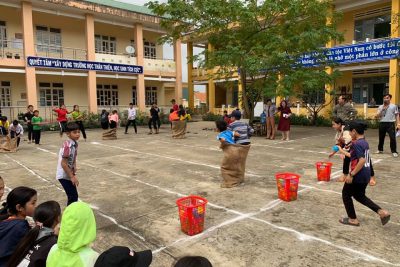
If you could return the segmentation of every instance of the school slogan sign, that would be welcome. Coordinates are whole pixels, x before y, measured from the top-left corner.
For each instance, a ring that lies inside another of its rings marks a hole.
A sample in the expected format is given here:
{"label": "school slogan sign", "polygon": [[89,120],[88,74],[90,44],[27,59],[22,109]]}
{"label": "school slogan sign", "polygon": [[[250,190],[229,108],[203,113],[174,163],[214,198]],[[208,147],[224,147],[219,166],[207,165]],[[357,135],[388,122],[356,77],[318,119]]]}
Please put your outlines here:
{"label": "school slogan sign", "polygon": [[143,67],[134,65],[119,64],[99,62],[89,61],[83,61],[63,59],[50,58],[36,57],[28,57],[27,62],[28,66],[32,67],[55,68],[62,69],[83,70],[87,71],[91,70],[96,71],[113,72],[135,74],[143,74]]}
{"label": "school slogan sign", "polygon": [[398,58],[400,53],[400,38],[398,38],[385,40],[345,46],[336,47],[329,49],[325,50],[323,55],[320,57],[318,53],[307,54],[302,57],[300,61],[303,66],[310,66],[308,67],[316,66],[322,61],[326,61],[338,64],[347,64],[382,60]]}

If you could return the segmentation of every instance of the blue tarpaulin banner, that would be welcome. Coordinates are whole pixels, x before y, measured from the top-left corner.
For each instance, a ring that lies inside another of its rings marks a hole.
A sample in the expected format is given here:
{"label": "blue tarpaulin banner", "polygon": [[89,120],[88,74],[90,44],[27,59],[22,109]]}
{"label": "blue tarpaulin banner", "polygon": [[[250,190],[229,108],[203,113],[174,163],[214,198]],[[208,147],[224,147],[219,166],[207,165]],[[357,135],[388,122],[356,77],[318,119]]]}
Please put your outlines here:
{"label": "blue tarpaulin banner", "polygon": [[96,71],[113,72],[135,74],[143,74],[143,67],[134,65],[119,64],[99,62],[89,61],[83,61],[64,59],[49,58],[39,57],[28,57],[27,62],[28,66],[33,67],[53,68],[64,69],[84,70],[88,71],[91,70]]}
{"label": "blue tarpaulin banner", "polygon": [[389,39],[377,41],[373,41],[365,43],[346,46],[340,46],[324,50],[324,56],[319,57],[317,53],[306,54],[302,57],[300,61],[303,66],[317,66],[320,59],[321,60],[331,62],[337,64],[348,64],[372,61],[375,61],[391,59],[399,57],[400,47],[400,38],[396,38],[392,39]]}

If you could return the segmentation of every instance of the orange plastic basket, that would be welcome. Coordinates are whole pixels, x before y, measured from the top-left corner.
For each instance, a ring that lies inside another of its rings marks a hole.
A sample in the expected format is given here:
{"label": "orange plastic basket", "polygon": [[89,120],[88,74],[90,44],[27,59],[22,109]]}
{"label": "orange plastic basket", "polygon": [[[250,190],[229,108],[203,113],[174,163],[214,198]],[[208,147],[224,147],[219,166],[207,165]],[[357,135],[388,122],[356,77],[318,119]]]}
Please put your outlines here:
{"label": "orange plastic basket", "polygon": [[205,217],[206,205],[208,201],[202,197],[196,196],[187,196],[189,197],[184,197],[177,200],[176,202],[178,206],[179,215],[181,226],[181,230],[185,233],[190,236],[195,235],[202,232],[204,228]]}
{"label": "orange plastic basket", "polygon": [[318,181],[330,181],[331,172],[332,166],[333,164],[330,162],[318,162],[316,163],[317,173],[317,177]]}
{"label": "orange plastic basket", "polygon": [[297,199],[297,194],[300,175],[292,173],[278,173],[275,175],[277,184],[278,191],[278,195],[279,199],[289,202]]}

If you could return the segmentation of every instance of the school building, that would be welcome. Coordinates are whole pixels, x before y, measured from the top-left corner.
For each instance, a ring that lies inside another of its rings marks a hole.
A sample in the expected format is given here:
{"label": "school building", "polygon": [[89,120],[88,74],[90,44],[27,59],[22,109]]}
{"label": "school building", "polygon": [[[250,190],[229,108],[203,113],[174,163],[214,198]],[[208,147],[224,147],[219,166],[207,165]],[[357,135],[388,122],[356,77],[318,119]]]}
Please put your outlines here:
{"label": "school building", "polygon": [[157,39],[165,33],[160,26],[160,18],[154,15],[146,7],[109,0],[33,0],[29,1],[11,0],[1,0],[0,5],[0,103],[1,113],[13,119],[21,112],[25,112],[27,104],[31,104],[45,116],[51,113],[50,108],[64,103],[69,108],[76,104],[80,105],[81,109],[96,113],[101,109],[124,108],[131,102],[142,111],[154,101],[160,106],[170,106],[170,100],[174,98],[179,102],[182,97],[182,77],[181,44],[179,40],[174,43],[174,55],[163,55],[163,46],[157,43]]}
{"label": "school building", "polygon": [[[343,18],[337,29],[344,34],[344,41],[340,43],[331,43],[326,46],[331,49],[332,55],[339,64],[336,68],[343,74],[334,85],[326,85],[330,88],[335,89],[337,96],[344,95],[353,102],[361,116],[370,117],[376,113],[376,105],[382,104],[384,93],[389,93],[393,95],[392,103],[400,104],[400,74],[399,61],[400,31],[399,26],[400,0],[334,0],[334,8],[343,13]],[[231,110],[239,105],[241,86],[237,74],[229,79],[234,82],[228,82],[224,79],[218,80],[210,79],[206,70],[194,68],[189,62],[188,72],[189,103],[193,103],[193,87],[197,84],[207,85],[207,104],[210,112],[221,113],[225,109]],[[214,49],[204,40],[198,41],[187,39],[187,55],[193,55],[193,47],[200,47],[206,49]],[[328,96],[323,94],[317,98],[322,102]],[[287,97],[290,103],[295,103],[299,100]],[[303,108],[299,108],[296,112],[303,113],[307,111]]]}

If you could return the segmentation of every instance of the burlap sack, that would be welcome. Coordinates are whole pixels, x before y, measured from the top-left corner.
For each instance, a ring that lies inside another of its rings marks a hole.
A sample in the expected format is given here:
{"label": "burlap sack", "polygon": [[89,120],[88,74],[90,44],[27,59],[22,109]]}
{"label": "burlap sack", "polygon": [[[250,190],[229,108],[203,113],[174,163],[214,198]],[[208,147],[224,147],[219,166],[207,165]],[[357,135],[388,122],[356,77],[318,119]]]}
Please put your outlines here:
{"label": "burlap sack", "polygon": [[223,151],[224,155],[221,165],[221,174],[223,179],[221,187],[228,188],[234,187],[239,185],[244,182],[245,168],[248,153],[251,145],[227,144],[225,144],[220,147]]}
{"label": "burlap sack", "polygon": [[5,153],[16,152],[17,150],[17,138],[12,138],[11,140],[10,136],[7,136],[3,138],[2,139],[0,142],[0,153]]}
{"label": "burlap sack", "polygon": [[105,140],[113,140],[117,139],[117,129],[115,128],[111,129],[107,129],[103,131],[102,139]]}
{"label": "burlap sack", "polygon": [[177,121],[172,121],[172,137],[176,139],[181,139],[185,138],[186,128],[186,120],[182,120]]}

